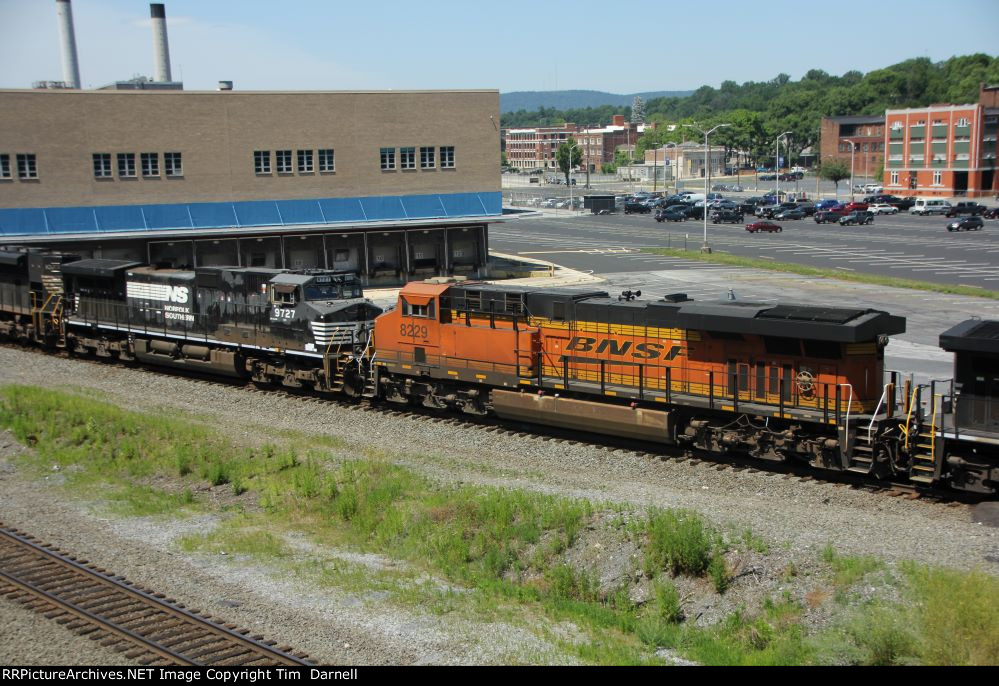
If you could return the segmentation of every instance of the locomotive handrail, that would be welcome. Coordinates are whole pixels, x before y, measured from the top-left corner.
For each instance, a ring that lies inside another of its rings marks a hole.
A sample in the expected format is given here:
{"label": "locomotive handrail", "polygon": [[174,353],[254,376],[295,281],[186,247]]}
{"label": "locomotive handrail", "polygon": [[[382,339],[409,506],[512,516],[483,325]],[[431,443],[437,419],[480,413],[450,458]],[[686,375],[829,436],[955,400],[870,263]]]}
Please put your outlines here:
{"label": "locomotive handrail", "polygon": [[852,399],[853,393],[852,384],[848,383],[839,383],[836,387],[844,387],[844,386],[849,388],[849,396],[846,415],[845,424],[846,427],[849,428],[849,421],[852,408]]}
{"label": "locomotive handrail", "polygon": [[888,394],[889,388],[892,384],[885,384],[883,393],[876,407],[871,419],[868,429],[868,440],[871,441],[872,432],[874,423],[883,403],[886,399]]}
{"label": "locomotive handrail", "polygon": [[905,435],[905,440],[904,447],[907,452],[909,450],[910,432],[910,428],[912,415],[915,410],[916,398],[919,386],[915,385],[912,390],[912,395],[909,401],[909,409],[903,431]]}

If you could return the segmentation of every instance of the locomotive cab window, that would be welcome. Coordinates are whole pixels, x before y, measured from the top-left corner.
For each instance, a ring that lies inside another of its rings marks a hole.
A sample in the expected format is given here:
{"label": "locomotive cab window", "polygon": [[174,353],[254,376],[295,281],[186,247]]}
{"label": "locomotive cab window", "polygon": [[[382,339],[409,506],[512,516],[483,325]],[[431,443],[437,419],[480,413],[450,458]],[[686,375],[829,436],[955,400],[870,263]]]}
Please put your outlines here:
{"label": "locomotive cab window", "polygon": [[431,300],[424,304],[419,304],[411,303],[404,297],[402,297],[402,314],[406,316],[433,319],[436,315],[435,301]]}
{"label": "locomotive cab window", "polygon": [[272,285],[271,294],[272,303],[276,305],[287,306],[294,306],[297,301],[296,287],[292,285],[278,284]]}

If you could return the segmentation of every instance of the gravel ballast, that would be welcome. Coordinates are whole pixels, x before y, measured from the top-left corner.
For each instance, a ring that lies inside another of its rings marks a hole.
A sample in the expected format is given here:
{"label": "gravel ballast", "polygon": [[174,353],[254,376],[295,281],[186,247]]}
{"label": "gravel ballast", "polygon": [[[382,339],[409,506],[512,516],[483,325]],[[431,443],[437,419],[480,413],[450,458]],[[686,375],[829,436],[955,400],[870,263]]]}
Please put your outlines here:
{"label": "gravel ballast", "polygon": [[[999,530],[972,521],[971,508],[902,498],[762,472],[723,470],[706,461],[698,464],[556,440],[503,434],[476,427],[455,425],[282,396],[111,365],[92,364],[8,348],[0,350],[0,382],[79,390],[127,409],[168,414],[188,414],[198,407],[198,418],[240,438],[283,429],[336,437],[345,442],[344,456],[362,456],[364,448],[378,448],[395,461],[440,482],[488,484],[643,507],[681,507],[697,511],[721,528],[733,531],[749,529],[770,546],[763,560],[748,554],[739,562],[746,573],[717,607],[697,609],[706,622],[748,597],[753,586],[788,564],[807,571],[828,543],[845,555],[871,555],[889,561],[912,560],[962,569],[978,568],[999,575]],[[148,586],[161,589],[189,604],[330,662],[377,663],[478,663],[570,661],[557,649],[524,628],[433,614],[339,591],[302,586],[249,561],[180,552],[171,542],[185,533],[213,526],[212,518],[175,521],[110,518],[84,503],[68,500],[51,485],[60,481],[57,473],[40,483],[0,462],[0,519]]]}

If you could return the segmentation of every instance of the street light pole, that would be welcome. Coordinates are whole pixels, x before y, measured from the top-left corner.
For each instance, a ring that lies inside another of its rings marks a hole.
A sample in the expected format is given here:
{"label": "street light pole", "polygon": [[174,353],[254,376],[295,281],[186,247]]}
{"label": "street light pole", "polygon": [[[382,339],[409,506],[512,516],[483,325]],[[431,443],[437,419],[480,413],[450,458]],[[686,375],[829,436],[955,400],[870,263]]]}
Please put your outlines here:
{"label": "street light pole", "polygon": [[850,144],[851,158],[851,166],[850,189],[850,199],[851,203],[854,202],[854,172],[855,150],[855,142],[851,140],[847,142],[851,143]]}
{"label": "street light pole", "polygon": [[780,174],[779,171],[780,166],[779,161],[779,144],[780,138],[788,135],[792,133],[791,130],[778,135],[776,141],[775,173],[776,186],[776,190],[775,194],[776,198],[776,204],[779,205],[781,201],[779,195]]}
{"label": "street light pole", "polygon": [[701,253],[710,253],[711,249],[708,244],[707,239],[707,225],[708,203],[708,197],[710,169],[709,162],[709,150],[708,145],[709,135],[719,129],[731,126],[730,124],[720,124],[716,126],[708,131],[704,131],[695,125],[687,124],[683,125],[704,134],[705,140],[705,168],[704,172],[705,184],[705,188],[702,211],[703,223],[703,241],[701,249]]}

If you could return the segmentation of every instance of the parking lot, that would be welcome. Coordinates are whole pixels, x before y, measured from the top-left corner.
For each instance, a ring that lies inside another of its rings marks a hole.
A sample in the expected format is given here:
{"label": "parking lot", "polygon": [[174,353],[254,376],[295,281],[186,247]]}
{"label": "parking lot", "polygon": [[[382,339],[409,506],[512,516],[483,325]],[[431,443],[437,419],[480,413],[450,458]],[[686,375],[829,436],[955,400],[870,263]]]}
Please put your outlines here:
{"label": "parking lot", "polygon": [[[901,214],[876,216],[873,225],[842,227],[836,224],[816,224],[811,218],[781,223],[782,233],[748,233],[742,224],[708,224],[708,243],[714,250],[742,256],[854,272],[999,290],[999,221],[986,219],[983,231],[949,233],[945,227],[950,220],[940,216],[923,217]],[[650,214],[596,216],[580,214],[556,217],[547,215],[497,224],[490,228],[490,244],[495,250],[549,260],[573,268],[603,274],[652,270],[685,262],[680,258],[668,258],[640,252],[643,247],[668,247],[698,251],[702,242],[703,224],[695,219],[679,223],[657,223]],[[703,263],[688,261],[698,269],[713,268]],[[715,269],[734,269],[718,265]]]}

